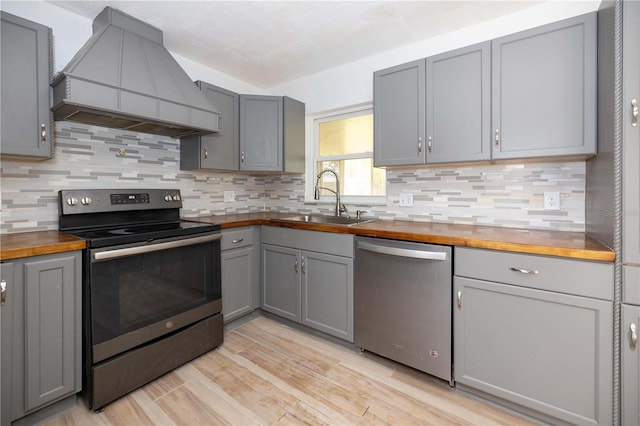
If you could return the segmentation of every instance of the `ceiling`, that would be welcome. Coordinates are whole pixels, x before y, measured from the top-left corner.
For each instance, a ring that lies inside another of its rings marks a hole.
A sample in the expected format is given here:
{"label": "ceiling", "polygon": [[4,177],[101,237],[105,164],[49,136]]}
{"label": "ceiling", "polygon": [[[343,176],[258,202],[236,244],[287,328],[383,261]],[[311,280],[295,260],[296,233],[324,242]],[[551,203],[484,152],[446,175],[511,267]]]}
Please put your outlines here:
{"label": "ceiling", "polygon": [[164,44],[172,52],[256,86],[266,88],[327,69],[410,44],[534,6],[542,1],[434,1],[193,1],[71,0],[47,0],[53,4],[92,20],[105,6],[111,6],[161,29],[164,34]]}

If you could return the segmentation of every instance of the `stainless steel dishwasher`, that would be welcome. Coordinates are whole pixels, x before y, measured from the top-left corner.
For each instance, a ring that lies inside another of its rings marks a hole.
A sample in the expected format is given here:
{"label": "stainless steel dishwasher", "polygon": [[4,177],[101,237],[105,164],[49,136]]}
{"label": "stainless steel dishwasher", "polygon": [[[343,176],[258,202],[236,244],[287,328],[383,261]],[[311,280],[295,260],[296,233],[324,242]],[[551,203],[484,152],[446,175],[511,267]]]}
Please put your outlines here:
{"label": "stainless steel dishwasher", "polygon": [[452,384],[451,366],[452,362],[452,345],[451,340],[452,326],[452,250],[450,246],[435,245],[356,236],[354,291],[354,337],[356,346],[399,362],[448,381]]}

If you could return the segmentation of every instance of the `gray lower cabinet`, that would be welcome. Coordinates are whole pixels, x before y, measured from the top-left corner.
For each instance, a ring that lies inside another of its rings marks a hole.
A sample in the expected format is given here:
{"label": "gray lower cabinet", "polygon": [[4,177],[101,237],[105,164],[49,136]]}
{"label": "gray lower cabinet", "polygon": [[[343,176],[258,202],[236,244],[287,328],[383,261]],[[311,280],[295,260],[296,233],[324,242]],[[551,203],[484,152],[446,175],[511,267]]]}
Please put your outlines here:
{"label": "gray lower cabinet", "polygon": [[259,255],[258,251],[259,243],[259,228],[253,227],[222,230],[221,255],[222,301],[222,310],[224,322],[227,323],[235,319],[252,312],[259,307]]}
{"label": "gray lower cabinet", "polygon": [[640,306],[635,306],[623,304],[622,309],[621,333],[622,339],[621,358],[622,356],[622,373],[621,377],[622,395],[621,402],[622,406],[621,415],[621,425],[636,425],[640,424],[640,349],[638,346],[638,335],[640,332]]}
{"label": "gray lower cabinet", "polygon": [[2,281],[6,282],[7,290],[6,303],[1,307],[2,323],[2,424],[19,419],[48,405],[79,392],[81,388],[81,251],[18,259],[1,265]]}
{"label": "gray lower cabinet", "polygon": [[211,103],[219,111],[219,132],[201,136],[190,136],[180,139],[180,170],[193,170],[202,169],[228,171],[239,171],[239,95],[231,91],[198,80],[196,84]]}
{"label": "gray lower cabinet", "polygon": [[492,40],[492,101],[493,159],[524,158],[577,155],[588,156],[596,154],[596,116],[597,30],[596,13],[591,13]]}
{"label": "gray lower cabinet", "polygon": [[289,97],[254,95],[240,95],[240,171],[261,172],[273,172],[304,173],[305,143],[305,104]]}
{"label": "gray lower cabinet", "polygon": [[1,58],[0,84],[2,88],[1,105],[1,134],[0,155],[22,156],[45,159],[52,157],[53,123],[50,107],[50,85],[52,66],[52,36],[50,28],[1,11],[1,37]]}
{"label": "gray lower cabinet", "polygon": [[612,341],[613,305],[609,297],[613,279],[613,264],[592,262],[462,248],[456,248],[454,287],[454,373],[457,386],[491,399],[514,404],[517,409],[551,422],[563,421],[578,424],[611,424],[613,412]]}
{"label": "gray lower cabinet", "polygon": [[331,335],[353,342],[353,236],[344,234],[336,234],[285,228],[263,227],[262,240],[262,309],[293,321],[298,322]]}

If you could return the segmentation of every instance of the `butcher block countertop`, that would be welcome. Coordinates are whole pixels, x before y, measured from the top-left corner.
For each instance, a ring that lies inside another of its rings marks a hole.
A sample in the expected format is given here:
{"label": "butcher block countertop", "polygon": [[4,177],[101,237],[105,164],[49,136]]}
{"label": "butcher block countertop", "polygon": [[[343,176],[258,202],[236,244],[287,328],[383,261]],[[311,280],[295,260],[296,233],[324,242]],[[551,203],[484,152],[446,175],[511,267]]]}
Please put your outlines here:
{"label": "butcher block countertop", "polygon": [[[267,225],[339,233],[448,245],[470,247],[598,261],[611,262],[615,260],[615,252],[608,247],[584,233],[576,232],[547,231],[481,226],[395,220],[377,220],[350,226],[286,221],[280,220],[295,213],[274,213],[262,212],[258,213],[219,215],[184,218],[186,219],[219,224],[224,229],[256,225]],[[85,249],[85,241],[59,231],[38,231],[31,232],[0,235],[0,260],[4,260]]]}
{"label": "butcher block countertop", "polygon": [[480,248],[513,252],[545,255],[587,260],[610,262],[615,261],[615,252],[610,248],[582,232],[572,232],[532,230],[497,227],[394,220],[381,220],[349,226],[285,221],[279,219],[295,214],[293,213],[266,213],[255,213],[220,215],[192,218],[190,219],[220,224],[223,229],[254,225],[267,225],[301,229],[352,234],[358,235],[439,244]]}
{"label": "butcher block countertop", "polygon": [[84,249],[87,241],[58,231],[36,231],[30,232],[7,234],[0,235],[0,261],[20,258],[41,255],[58,253]]}

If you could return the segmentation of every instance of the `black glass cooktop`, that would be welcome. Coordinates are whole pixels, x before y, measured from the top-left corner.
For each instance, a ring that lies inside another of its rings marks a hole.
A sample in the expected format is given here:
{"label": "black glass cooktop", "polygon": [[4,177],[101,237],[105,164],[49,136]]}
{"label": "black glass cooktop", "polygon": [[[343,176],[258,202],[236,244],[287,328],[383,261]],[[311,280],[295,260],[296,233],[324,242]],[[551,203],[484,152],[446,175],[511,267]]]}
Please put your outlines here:
{"label": "black glass cooktop", "polygon": [[104,247],[125,244],[151,241],[159,239],[193,235],[203,233],[219,231],[221,226],[208,223],[181,220],[174,222],[105,228],[93,229],[74,231],[65,231],[80,238],[86,239],[90,248]]}

